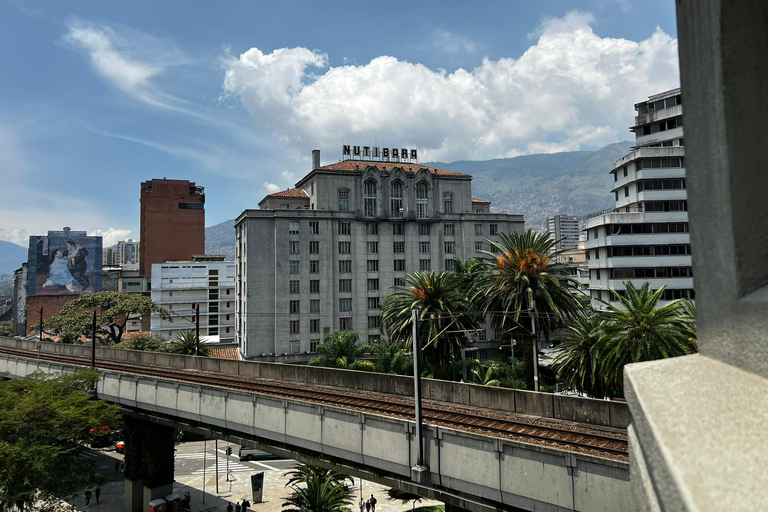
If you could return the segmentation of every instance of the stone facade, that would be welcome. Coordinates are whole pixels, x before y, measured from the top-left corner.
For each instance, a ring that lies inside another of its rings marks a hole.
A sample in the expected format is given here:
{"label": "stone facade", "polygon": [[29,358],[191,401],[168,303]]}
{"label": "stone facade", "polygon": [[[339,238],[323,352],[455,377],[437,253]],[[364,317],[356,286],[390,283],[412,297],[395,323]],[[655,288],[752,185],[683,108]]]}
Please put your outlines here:
{"label": "stone facade", "polygon": [[305,193],[301,207],[245,210],[236,221],[237,265],[236,340],[244,357],[268,360],[299,362],[309,359],[326,334],[336,330],[355,329],[362,342],[372,342],[384,337],[379,306],[385,295],[408,273],[420,270],[452,270],[455,258],[463,261],[478,255],[476,251],[489,248],[486,239],[496,240],[499,232],[523,231],[523,215],[490,214],[490,202],[473,200],[471,196],[471,176],[412,164],[347,161],[315,169],[297,183],[297,188],[268,196],[261,205],[280,204],[280,196],[298,197],[297,190]]}

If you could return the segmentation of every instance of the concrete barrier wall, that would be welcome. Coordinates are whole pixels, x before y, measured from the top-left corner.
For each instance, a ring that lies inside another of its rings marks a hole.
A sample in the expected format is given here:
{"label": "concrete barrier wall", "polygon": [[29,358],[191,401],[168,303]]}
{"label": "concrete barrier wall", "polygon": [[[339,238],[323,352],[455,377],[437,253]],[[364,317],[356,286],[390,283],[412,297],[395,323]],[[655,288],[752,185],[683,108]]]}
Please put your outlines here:
{"label": "concrete barrier wall", "polygon": [[[413,397],[413,378],[408,376],[390,375],[317,367],[245,361],[232,361],[162,353],[151,353],[98,347],[97,358],[184,369],[193,369],[249,378],[259,378],[397,395],[407,397]],[[427,400],[491,409],[619,428],[626,428],[632,420],[626,403],[491,387],[429,379],[423,379],[422,384],[423,398]],[[63,353],[90,358],[90,347],[79,345],[64,345],[60,343],[28,341],[0,337],[0,345],[36,351],[39,344],[42,352]]]}

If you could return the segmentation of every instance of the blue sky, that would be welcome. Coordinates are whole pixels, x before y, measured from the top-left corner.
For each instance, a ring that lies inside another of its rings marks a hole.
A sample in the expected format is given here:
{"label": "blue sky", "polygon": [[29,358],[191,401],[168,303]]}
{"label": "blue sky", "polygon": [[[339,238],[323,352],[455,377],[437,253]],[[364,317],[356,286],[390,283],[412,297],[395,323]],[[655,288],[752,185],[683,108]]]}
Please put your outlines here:
{"label": "blue sky", "polygon": [[342,143],[419,148],[421,160],[481,159],[591,148],[629,138],[634,103],[647,96],[679,85],[674,0],[519,1],[453,2],[448,1],[390,2],[233,1],[223,2],[163,1],[101,2],[0,0],[0,170],[4,190],[0,204],[0,239],[26,245],[26,236],[65,226],[104,234],[106,243],[139,235],[139,182],[154,178],[190,179],[207,188],[207,226],[233,218],[246,208],[255,208],[266,193],[289,187],[309,170],[311,149],[321,149],[323,164],[337,161]]}

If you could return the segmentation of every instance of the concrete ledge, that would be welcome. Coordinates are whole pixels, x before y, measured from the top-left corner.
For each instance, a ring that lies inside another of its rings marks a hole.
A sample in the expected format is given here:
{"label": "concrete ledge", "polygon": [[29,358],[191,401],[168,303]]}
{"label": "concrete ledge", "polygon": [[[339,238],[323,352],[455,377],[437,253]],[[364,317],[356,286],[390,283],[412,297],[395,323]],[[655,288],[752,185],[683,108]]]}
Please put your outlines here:
{"label": "concrete ledge", "polygon": [[527,414],[551,418],[555,417],[554,412],[554,407],[553,394],[549,393],[539,393],[532,391],[518,390],[514,390],[515,396],[515,412],[523,414]]}
{"label": "concrete ledge", "polygon": [[[636,490],[637,495],[657,496],[661,510],[690,511],[763,510],[768,502],[768,473],[763,462],[768,460],[768,409],[765,398],[768,394],[768,380],[725,363],[698,354],[657,361],[627,365],[624,370],[626,395],[632,414],[635,434],[630,439],[631,454],[642,456],[645,467],[652,472],[649,479],[633,473],[632,480],[634,486],[646,486],[652,479],[653,487]],[[642,467],[639,463],[633,467],[637,470]]]}
{"label": "concrete ledge", "polygon": [[586,399],[580,397],[557,395],[553,395],[554,415],[555,418],[574,421],[582,421],[595,425],[610,426],[611,421],[610,410],[610,401]]}

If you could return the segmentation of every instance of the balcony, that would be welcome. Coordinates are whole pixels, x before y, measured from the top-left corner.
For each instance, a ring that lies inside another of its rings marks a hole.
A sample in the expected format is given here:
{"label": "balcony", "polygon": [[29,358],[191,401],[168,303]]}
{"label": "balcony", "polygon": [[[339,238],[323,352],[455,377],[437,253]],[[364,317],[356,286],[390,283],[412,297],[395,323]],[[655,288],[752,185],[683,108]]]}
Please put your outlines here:
{"label": "balcony", "polygon": [[661,120],[682,115],[682,105],[676,105],[671,107],[635,116],[635,125],[633,128]]}
{"label": "balcony", "polygon": [[[678,146],[668,146],[666,147],[639,147],[633,150],[626,156],[616,161],[614,165],[614,170],[622,167],[628,163],[639,158],[684,157],[686,148]],[[644,137],[649,137],[659,135],[659,133],[668,133],[666,132],[658,132]]]}

